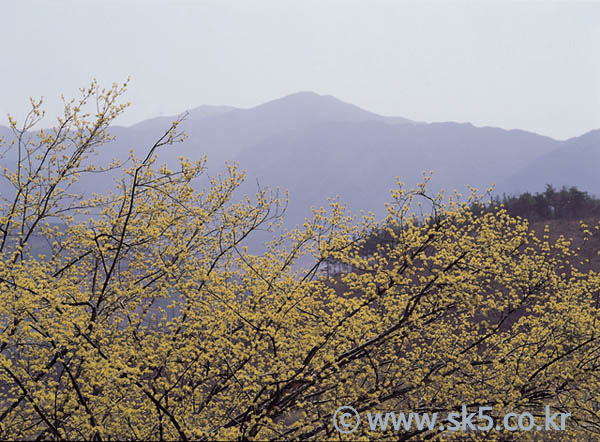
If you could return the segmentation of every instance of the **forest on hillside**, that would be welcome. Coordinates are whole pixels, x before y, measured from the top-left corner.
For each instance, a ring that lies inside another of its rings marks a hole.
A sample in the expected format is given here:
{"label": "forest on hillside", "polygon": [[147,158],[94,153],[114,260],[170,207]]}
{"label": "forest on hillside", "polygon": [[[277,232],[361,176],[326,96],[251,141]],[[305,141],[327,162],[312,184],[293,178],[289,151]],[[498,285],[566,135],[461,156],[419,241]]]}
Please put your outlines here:
{"label": "forest on hillside", "polygon": [[558,190],[548,183],[544,192],[539,192],[532,194],[528,192],[514,196],[495,196],[490,203],[482,210],[489,210],[502,205],[510,215],[523,217],[531,221],[566,220],[576,220],[595,217],[600,218],[600,199],[590,195],[585,191],[580,190],[575,187],[568,187],[564,186]]}

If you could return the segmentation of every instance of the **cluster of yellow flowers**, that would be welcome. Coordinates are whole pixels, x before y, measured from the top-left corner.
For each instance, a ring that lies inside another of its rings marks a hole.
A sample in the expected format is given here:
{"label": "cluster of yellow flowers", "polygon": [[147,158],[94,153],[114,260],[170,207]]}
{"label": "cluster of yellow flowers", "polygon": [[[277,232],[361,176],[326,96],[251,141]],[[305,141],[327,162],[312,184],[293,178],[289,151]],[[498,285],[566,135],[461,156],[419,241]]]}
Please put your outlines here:
{"label": "cluster of yellow flowers", "polygon": [[[201,192],[193,185],[206,163],[182,159],[178,171],[157,165],[159,148],[181,138],[176,121],[142,159],[131,154],[129,167],[114,162],[110,168],[123,168],[123,177],[114,193],[85,198],[68,192],[80,175],[95,170],[86,160],[93,150],[110,139],[108,126],[127,107],[119,102],[126,85],[102,89],[94,82],[78,100],[65,103],[65,112],[54,131],[31,132],[43,114],[37,101],[21,129],[11,119],[17,138],[7,148],[19,151],[17,167],[2,174],[12,188],[0,205],[0,438],[178,440],[399,438],[396,432],[369,434],[366,427],[348,437],[335,431],[331,415],[343,404],[366,410],[448,413],[461,407],[493,406],[495,412],[520,411],[542,414],[545,405],[571,414],[566,433],[571,437],[596,437],[600,429],[598,407],[600,348],[598,325],[600,282],[598,272],[577,269],[575,252],[565,237],[551,243],[532,234],[525,220],[512,218],[503,210],[476,216],[470,209],[475,192],[463,203],[457,197],[427,196],[426,181],[415,191],[393,190],[387,218],[378,223],[371,214],[356,222],[336,200],[326,209],[317,209],[301,228],[275,235],[264,253],[253,254],[244,246],[255,231],[277,229],[283,202],[277,193],[263,188],[252,198],[237,198],[234,193],[245,178],[235,165]],[[430,216],[416,218],[414,208],[420,201],[432,205]],[[47,239],[48,253],[34,254],[32,240]],[[348,271],[325,274],[326,263],[339,263]],[[367,249],[366,244],[374,231],[387,239]],[[305,256],[314,258],[314,267],[300,268]],[[91,101],[96,112],[89,116],[83,112]],[[403,437],[419,439],[425,436],[417,432]],[[535,439],[536,433],[519,435]]]}

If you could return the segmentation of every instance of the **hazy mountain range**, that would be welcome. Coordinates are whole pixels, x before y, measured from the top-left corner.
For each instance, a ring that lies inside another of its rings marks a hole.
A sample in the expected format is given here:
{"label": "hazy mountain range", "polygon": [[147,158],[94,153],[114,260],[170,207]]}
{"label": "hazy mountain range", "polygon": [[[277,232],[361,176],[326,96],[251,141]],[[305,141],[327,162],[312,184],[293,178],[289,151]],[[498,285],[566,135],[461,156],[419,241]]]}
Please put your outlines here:
{"label": "hazy mountain range", "polygon": [[[418,182],[424,171],[434,170],[431,191],[456,189],[465,194],[467,184],[482,190],[496,183],[496,193],[514,193],[543,190],[546,184],[574,186],[600,196],[600,179],[596,178],[600,157],[600,130],[591,131],[579,137],[561,141],[526,131],[474,126],[468,123],[421,123],[398,117],[381,116],[331,97],[308,92],[300,92],[248,109],[241,109],[225,106],[204,106],[191,110],[182,127],[189,135],[185,142],[165,149],[160,157],[172,165],[180,155],[197,158],[207,153],[209,161],[209,174],[217,174],[225,161],[237,161],[248,173],[248,181],[243,190],[252,193],[257,183],[289,189],[290,194],[289,223],[301,222],[310,205],[324,204],[329,196],[337,195],[353,209],[373,210],[382,215],[384,202],[389,200],[389,189],[395,186],[396,177],[410,186]],[[126,157],[130,147],[141,153],[167,128],[174,117],[158,117],[127,127],[113,127],[116,141],[102,148],[97,161],[106,163],[113,157]],[[84,181],[81,185],[98,190],[111,185],[111,178],[94,176],[94,182]],[[10,137],[8,129],[0,127],[0,136]]]}

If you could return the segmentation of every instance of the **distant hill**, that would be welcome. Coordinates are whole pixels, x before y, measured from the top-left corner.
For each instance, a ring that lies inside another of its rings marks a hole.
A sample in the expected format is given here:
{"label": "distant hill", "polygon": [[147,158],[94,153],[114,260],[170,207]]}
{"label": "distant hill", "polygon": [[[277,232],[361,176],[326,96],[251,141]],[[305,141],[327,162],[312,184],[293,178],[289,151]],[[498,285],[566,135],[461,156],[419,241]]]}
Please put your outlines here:
{"label": "distant hill", "polygon": [[516,173],[507,178],[502,184],[503,189],[511,193],[517,193],[526,191],[537,192],[543,190],[546,184],[551,184],[557,187],[564,186],[574,186],[600,197],[600,177],[598,171],[600,167],[600,130],[593,130],[581,136],[563,142],[554,150],[526,164]]}
{"label": "distant hill", "polygon": [[[174,166],[182,155],[196,159],[206,154],[209,160],[209,174],[213,175],[220,171],[225,161],[238,161],[248,172],[248,182],[243,191],[254,192],[257,181],[262,185],[280,186],[290,190],[291,203],[288,214],[288,224],[300,223],[312,204],[323,204],[329,196],[339,195],[353,210],[363,209],[381,212],[397,177],[410,186],[419,181],[423,171],[433,170],[432,191],[457,189],[464,194],[467,183],[483,190],[496,182],[498,192],[518,193],[543,190],[546,184],[575,186],[592,194],[600,194],[600,184],[595,171],[600,162],[600,131],[593,131],[580,137],[562,141],[520,130],[506,130],[490,127],[476,127],[467,123],[419,123],[400,117],[378,115],[332,97],[311,92],[300,92],[248,109],[242,109],[226,106],[202,106],[191,110],[181,128],[190,135],[185,142],[165,149],[161,155],[162,160]],[[102,147],[94,161],[99,164],[108,163],[113,157],[126,158],[131,147],[140,154],[161,134],[175,117],[158,117],[127,127],[115,127],[111,130],[117,140]],[[110,176],[94,175],[80,182],[79,189],[97,191],[106,190],[113,185]],[[8,129],[0,127],[0,136],[11,138]],[[1,165],[12,165],[10,155],[0,161]]]}

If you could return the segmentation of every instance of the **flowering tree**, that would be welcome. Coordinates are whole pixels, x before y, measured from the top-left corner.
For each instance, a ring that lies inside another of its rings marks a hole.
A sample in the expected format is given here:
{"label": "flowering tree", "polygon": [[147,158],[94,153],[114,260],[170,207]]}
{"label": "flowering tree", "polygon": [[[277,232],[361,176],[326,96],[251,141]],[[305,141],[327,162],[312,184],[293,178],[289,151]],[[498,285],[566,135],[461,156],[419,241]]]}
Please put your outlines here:
{"label": "flowering tree", "polygon": [[[158,152],[181,138],[177,120],[141,159],[132,154],[126,163],[113,162],[108,168],[122,173],[113,193],[78,195],[69,191],[80,176],[105,170],[93,164],[89,155],[110,140],[109,124],[127,107],[119,102],[126,85],[102,89],[94,82],[77,100],[68,101],[55,129],[34,131],[42,117],[41,102],[32,102],[32,110],[21,126],[10,120],[15,136],[3,149],[15,157],[15,167],[4,169],[0,224],[0,439],[113,439],[148,440],[410,438],[449,436],[438,429],[369,434],[367,426],[348,436],[337,432],[331,418],[340,405],[358,409],[448,413],[466,406],[493,406],[495,414],[523,410],[538,416],[546,405],[572,414],[566,430],[571,437],[597,435],[600,429],[597,401],[600,345],[597,321],[600,280],[597,272],[579,270],[577,252],[564,237],[553,243],[535,236],[524,220],[511,217],[503,210],[475,215],[469,202],[427,196],[425,184],[412,191],[394,190],[386,219],[379,223],[369,215],[356,223],[338,202],[314,212],[301,229],[275,234],[283,204],[277,193],[263,188],[252,199],[233,196],[245,175],[233,166],[200,191],[193,181],[205,171],[205,162],[183,159],[174,171],[158,164]],[[275,233],[264,254],[253,254],[243,245],[256,231],[268,229]],[[419,198],[432,204],[432,213],[423,219],[415,217],[411,208]],[[337,262],[352,270],[328,276],[319,270],[324,262]],[[384,232],[386,239],[364,251],[372,231]],[[311,255],[315,266],[301,271],[297,261]],[[41,255],[32,243],[45,240],[47,252]]]}

